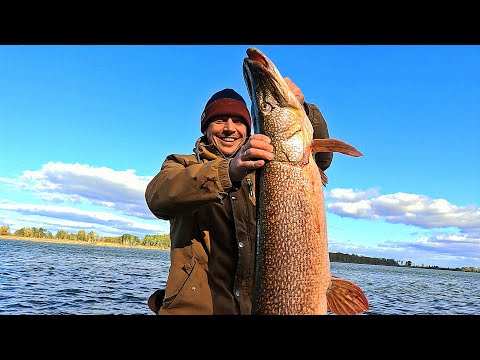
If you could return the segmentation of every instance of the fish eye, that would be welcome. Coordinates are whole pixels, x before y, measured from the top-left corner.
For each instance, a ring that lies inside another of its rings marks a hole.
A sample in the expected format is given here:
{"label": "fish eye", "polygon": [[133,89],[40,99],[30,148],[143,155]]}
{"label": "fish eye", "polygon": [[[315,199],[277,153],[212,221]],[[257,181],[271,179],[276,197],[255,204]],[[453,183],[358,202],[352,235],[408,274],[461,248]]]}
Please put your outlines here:
{"label": "fish eye", "polygon": [[264,112],[270,112],[272,109],[272,105],[270,103],[266,102],[262,102],[260,105],[261,110]]}

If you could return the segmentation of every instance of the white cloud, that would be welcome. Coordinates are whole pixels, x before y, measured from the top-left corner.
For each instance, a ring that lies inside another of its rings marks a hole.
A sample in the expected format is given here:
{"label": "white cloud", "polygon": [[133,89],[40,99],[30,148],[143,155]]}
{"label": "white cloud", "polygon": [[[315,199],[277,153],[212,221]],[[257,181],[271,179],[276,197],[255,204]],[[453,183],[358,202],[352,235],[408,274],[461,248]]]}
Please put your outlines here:
{"label": "white cloud", "polygon": [[39,171],[26,170],[18,179],[11,179],[1,178],[0,181],[21,190],[37,193],[40,198],[57,203],[76,203],[87,202],[92,204],[106,207],[118,211],[123,214],[148,219],[154,218],[146,205],[144,194],[147,185],[152,176],[137,176],[134,170],[117,171],[106,167],[94,167],[82,164],[69,164],[58,162],[50,162],[43,165]]}
{"label": "white cloud", "polygon": [[[48,204],[37,205],[25,203],[17,203],[8,198],[0,199],[0,220],[11,228],[30,227],[43,227],[50,231],[63,230],[74,232],[81,229],[95,232],[101,236],[116,236],[126,233],[142,236],[147,234],[168,233],[170,224],[153,216],[146,205],[144,191],[151,177],[136,175],[135,170],[118,171],[105,167],[94,167],[87,165],[48,162],[37,171],[26,171],[17,179],[0,178],[0,182],[29,195],[34,195]],[[358,245],[332,240],[333,251],[362,254],[368,253],[372,256],[399,259],[409,258],[413,260],[420,258],[433,260],[437,257],[462,259],[467,257],[480,262],[480,211],[476,205],[460,206],[454,205],[443,199],[432,199],[422,195],[401,192],[381,195],[378,189],[357,190],[337,188],[325,193],[326,208],[328,212],[344,217],[372,220],[395,224],[403,224],[425,229],[415,240],[407,240],[403,242],[386,242],[374,246]],[[79,209],[91,204],[101,210],[95,211]]]}
{"label": "white cloud", "polygon": [[356,190],[349,188],[351,189],[336,188],[325,192],[325,198],[336,200],[342,202],[355,202],[371,198],[379,194],[379,189],[369,189],[365,191]]}
{"label": "white cloud", "polygon": [[[454,205],[443,199],[432,199],[423,195],[403,193],[388,194],[376,196],[374,191],[354,191],[350,189],[333,189],[329,201],[338,199],[342,201],[331,201],[326,205],[327,211],[344,217],[359,218],[382,221],[388,223],[409,225],[428,230],[415,240],[396,242],[386,242],[375,247],[365,246],[354,246],[348,243],[338,243],[333,240],[331,244],[334,251],[343,252],[350,250],[358,254],[368,253],[375,257],[384,257],[396,259],[424,259],[424,263],[435,264],[441,257],[444,262],[449,263],[454,267],[456,263],[468,261],[480,264],[480,211],[475,205],[459,206]],[[367,192],[371,198],[365,199]]]}
{"label": "white cloud", "polygon": [[[23,203],[16,203],[10,199],[5,199],[0,202],[0,210],[8,211],[14,216],[8,216],[9,221],[2,222],[16,229],[23,227],[43,227],[50,231],[59,230],[72,231],[94,229],[100,236],[129,233],[141,236],[147,234],[168,233],[168,222],[157,219],[150,211],[146,204],[144,194],[146,186],[152,177],[136,175],[135,170],[118,171],[105,167],[97,167],[81,164],[69,164],[58,162],[49,162],[36,171],[26,170],[19,178],[0,178],[0,182],[15,190],[17,194],[34,195],[48,205],[43,205]],[[89,205],[94,205],[102,210],[92,211],[78,209]]]}
{"label": "white cloud", "polygon": [[[159,224],[153,224],[141,222],[129,218],[106,212],[81,210],[68,206],[44,205],[0,203],[0,210],[11,211],[24,215],[25,217],[22,221],[18,221],[19,227],[30,227],[24,223],[26,220],[38,224],[34,227],[42,227],[52,231],[47,225],[49,224],[66,231],[62,226],[66,226],[80,230],[80,229],[87,230],[95,227],[105,229],[111,233],[131,233],[140,235],[164,233],[168,232],[168,228],[164,222],[157,221]],[[59,221],[52,221],[52,219],[59,219]],[[103,237],[103,231],[99,234]],[[36,217],[43,217],[42,219]]]}
{"label": "white cloud", "polygon": [[358,218],[375,219],[382,219],[387,222],[418,226],[425,229],[456,227],[460,229],[480,229],[480,210],[475,205],[462,206],[458,206],[451,204],[445,199],[431,199],[424,195],[410,194],[399,192],[399,193],[376,196],[369,199],[365,199],[366,194],[374,195],[374,191],[359,191],[357,197],[357,193],[350,189],[335,189],[330,192],[335,195],[328,198],[332,200],[340,199],[342,200],[349,199],[349,202],[343,201],[330,201],[327,205],[327,210],[338,215]]}

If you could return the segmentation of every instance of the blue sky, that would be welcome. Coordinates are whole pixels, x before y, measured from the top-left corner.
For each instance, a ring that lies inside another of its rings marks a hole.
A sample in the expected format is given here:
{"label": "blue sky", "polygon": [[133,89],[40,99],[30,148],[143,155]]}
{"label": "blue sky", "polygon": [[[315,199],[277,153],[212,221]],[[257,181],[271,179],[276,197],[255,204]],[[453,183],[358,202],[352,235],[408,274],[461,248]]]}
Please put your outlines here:
{"label": "blue sky", "polygon": [[242,73],[242,63],[247,47],[257,47],[273,61],[283,75],[291,77],[304,93],[306,100],[319,106],[327,121],[331,137],[343,140],[357,147],[365,156],[356,159],[337,153],[327,173],[330,183],[324,188],[330,251],[406,261],[419,265],[456,267],[469,266],[480,267],[480,45],[276,45],[246,44],[242,45],[32,45],[0,45],[0,225],[9,225],[12,232],[22,227],[43,227],[54,234],[60,229],[75,233],[81,229],[105,236],[161,234],[169,232],[168,223],[155,218],[146,207],[144,193],[147,183],[158,172],[165,157],[171,153],[190,153],[200,133],[200,115],[206,102],[215,91],[228,87],[236,89],[250,103]]}

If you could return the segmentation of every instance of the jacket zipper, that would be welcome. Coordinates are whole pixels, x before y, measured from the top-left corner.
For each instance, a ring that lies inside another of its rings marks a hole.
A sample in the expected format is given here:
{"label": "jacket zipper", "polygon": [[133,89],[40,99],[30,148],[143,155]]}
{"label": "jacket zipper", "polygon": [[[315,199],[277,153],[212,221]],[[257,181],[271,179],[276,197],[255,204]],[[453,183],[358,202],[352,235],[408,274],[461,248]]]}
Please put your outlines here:
{"label": "jacket zipper", "polygon": [[255,198],[255,196],[253,190],[253,184],[250,178],[247,177],[246,180],[248,186],[248,190],[251,197]]}

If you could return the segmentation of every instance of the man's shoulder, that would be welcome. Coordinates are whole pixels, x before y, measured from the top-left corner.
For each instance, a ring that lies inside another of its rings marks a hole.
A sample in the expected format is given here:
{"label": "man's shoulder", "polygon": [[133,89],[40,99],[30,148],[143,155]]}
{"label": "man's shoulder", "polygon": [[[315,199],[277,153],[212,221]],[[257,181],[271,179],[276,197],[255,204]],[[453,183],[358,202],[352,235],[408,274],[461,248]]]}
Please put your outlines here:
{"label": "man's shoulder", "polygon": [[188,166],[194,163],[199,163],[195,154],[171,154],[166,157],[165,162],[170,161],[172,161],[183,164],[184,166]]}
{"label": "man's shoulder", "polygon": [[171,154],[166,157],[166,160],[170,160],[185,161],[191,161],[192,159],[196,161],[196,155],[194,154]]}

